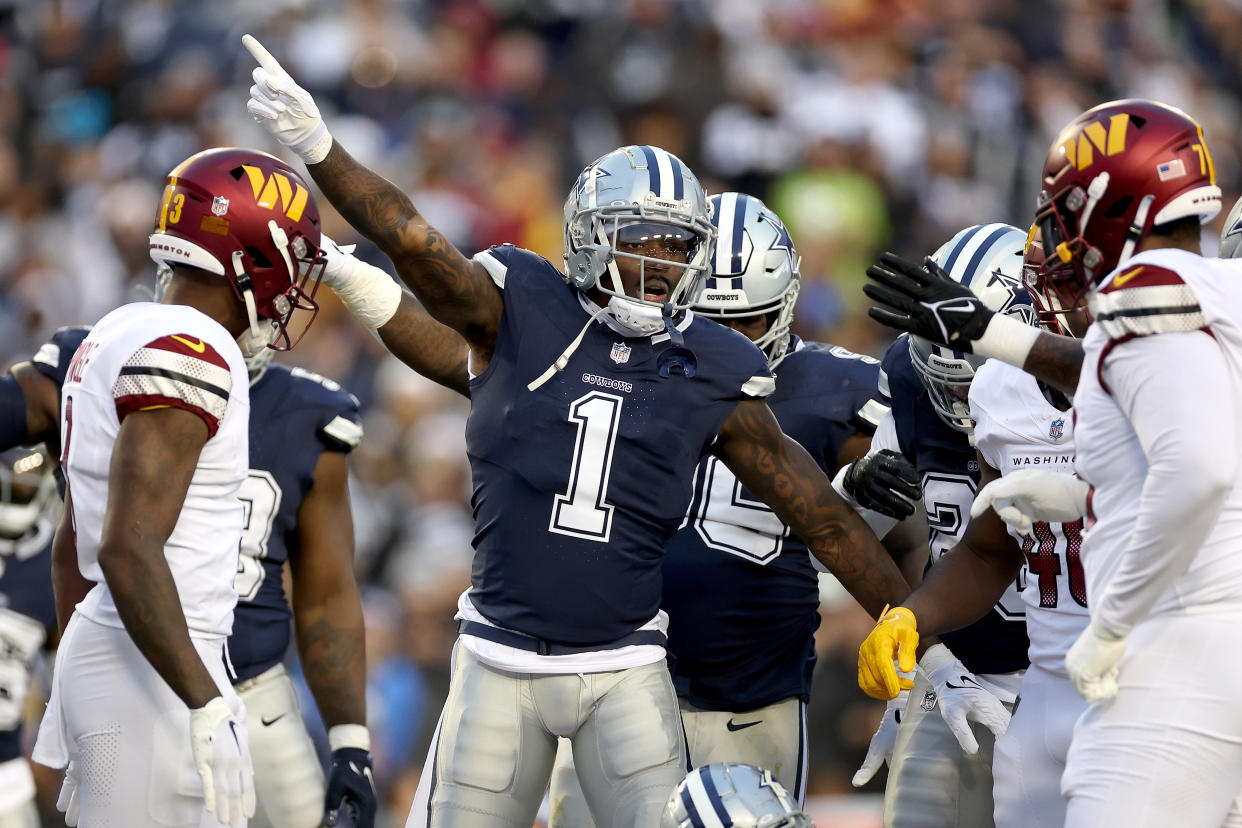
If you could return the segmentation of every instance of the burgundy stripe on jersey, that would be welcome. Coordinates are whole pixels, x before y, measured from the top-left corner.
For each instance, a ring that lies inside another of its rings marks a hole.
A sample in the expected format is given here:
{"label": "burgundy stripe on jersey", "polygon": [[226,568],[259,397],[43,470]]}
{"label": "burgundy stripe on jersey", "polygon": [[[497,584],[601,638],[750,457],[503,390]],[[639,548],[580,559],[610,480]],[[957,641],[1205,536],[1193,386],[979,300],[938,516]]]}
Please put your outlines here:
{"label": "burgundy stripe on jersey", "polygon": [[1121,341],[1131,337],[1164,333],[1193,331],[1205,327],[1204,316],[1192,290],[1175,271],[1157,266],[1141,264],[1119,270],[1089,301],[1093,319],[1112,340]]}
{"label": "burgundy stripe on jersey", "polygon": [[209,438],[215,434],[226,410],[232,384],[232,375],[227,363],[216,350],[197,337],[179,334],[159,338],[137,350],[123,365],[113,388],[118,417],[122,421],[129,414],[139,410],[160,407],[174,407],[189,411],[200,417],[208,427]]}

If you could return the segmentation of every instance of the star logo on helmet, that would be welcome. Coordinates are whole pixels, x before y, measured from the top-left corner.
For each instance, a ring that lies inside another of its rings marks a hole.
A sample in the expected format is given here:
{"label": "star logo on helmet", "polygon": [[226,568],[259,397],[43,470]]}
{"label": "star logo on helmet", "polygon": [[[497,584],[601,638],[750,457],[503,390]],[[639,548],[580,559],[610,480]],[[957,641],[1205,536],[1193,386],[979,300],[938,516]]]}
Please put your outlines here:
{"label": "star logo on helmet", "polygon": [[1000,307],[996,308],[994,312],[1016,318],[1024,324],[1034,327],[1037,323],[1033,303],[1028,290],[1016,279],[1004,273],[998,268],[993,270],[987,282],[988,287],[1000,285],[1006,292],[1006,296]]}
{"label": "star logo on helmet", "polygon": [[792,262],[795,256],[794,247],[791,236],[786,227],[773,216],[762,212],[759,217],[761,221],[763,221],[771,225],[775,231],[773,242],[769,247],[770,250],[784,250],[789,256]]}

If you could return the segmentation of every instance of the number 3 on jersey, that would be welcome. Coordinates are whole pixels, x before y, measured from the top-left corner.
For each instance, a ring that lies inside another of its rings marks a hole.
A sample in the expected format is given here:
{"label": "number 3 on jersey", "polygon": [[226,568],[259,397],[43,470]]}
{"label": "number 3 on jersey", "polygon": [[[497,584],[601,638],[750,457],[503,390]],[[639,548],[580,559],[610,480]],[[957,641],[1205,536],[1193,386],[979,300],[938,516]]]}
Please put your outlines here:
{"label": "number 3 on jersey", "polygon": [[269,542],[275,518],[281,505],[282,492],[274,477],[267,471],[251,469],[239,492],[239,497],[245,509],[245,525],[242,537],[238,568],[234,586],[240,601],[252,601],[257,595],[266,575],[262,561],[267,555]]}
{"label": "number 3 on jersey", "polygon": [[614,507],[607,502],[607,490],[623,400],[620,396],[593,391],[570,404],[568,419],[577,424],[577,436],[566,492],[555,497],[548,531],[606,544],[609,540]]}

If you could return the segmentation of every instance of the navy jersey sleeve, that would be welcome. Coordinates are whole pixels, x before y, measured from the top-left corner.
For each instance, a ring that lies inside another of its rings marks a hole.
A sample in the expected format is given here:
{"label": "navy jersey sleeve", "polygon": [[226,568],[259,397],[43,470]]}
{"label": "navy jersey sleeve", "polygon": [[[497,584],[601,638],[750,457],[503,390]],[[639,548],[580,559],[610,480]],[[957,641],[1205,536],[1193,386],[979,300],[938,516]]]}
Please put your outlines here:
{"label": "navy jersey sleeve", "polygon": [[43,344],[31,360],[36,370],[56,383],[58,389],[63,386],[72,358],[78,347],[89,333],[90,327],[79,326],[75,327],[64,327],[57,330],[49,341]]}
{"label": "navy jersey sleeve", "polygon": [[345,390],[336,382],[306,369],[293,368],[291,373],[294,378],[305,381],[296,384],[301,395],[307,397],[307,403],[316,407],[318,414],[318,424],[315,434],[326,450],[347,453],[357,447],[364,435],[359,413],[359,402],[353,394]]}
{"label": "navy jersey sleeve", "polygon": [[862,402],[857,411],[856,419],[864,433],[873,434],[892,407],[893,392],[891,387],[894,375],[901,375],[908,360],[908,338],[904,333],[889,347],[880,363],[874,390],[870,397]]}
{"label": "navy jersey sleeve", "polygon": [[871,357],[860,355],[839,346],[830,346],[829,352],[839,360],[843,392],[850,401],[850,408],[853,412],[849,422],[858,432],[869,436],[873,434],[890,406],[879,401],[881,371],[879,361]]}

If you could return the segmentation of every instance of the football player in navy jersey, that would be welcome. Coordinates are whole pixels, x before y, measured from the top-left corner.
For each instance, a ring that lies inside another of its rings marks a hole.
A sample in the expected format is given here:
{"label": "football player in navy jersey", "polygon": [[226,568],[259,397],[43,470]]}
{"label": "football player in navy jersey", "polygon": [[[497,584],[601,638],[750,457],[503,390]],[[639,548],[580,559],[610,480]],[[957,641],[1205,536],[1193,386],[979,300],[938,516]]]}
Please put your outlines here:
{"label": "football player in navy jersey", "polygon": [[[863,785],[891,754],[884,813],[885,826],[932,828],[993,825],[991,762],[994,739],[1003,733],[1010,717],[1002,703],[1012,705],[1027,659],[1024,605],[1015,581],[988,614],[974,624],[941,636],[943,643],[926,642],[914,689],[908,693],[877,693],[875,685],[863,685],[870,695],[892,699],[854,784]],[[983,359],[942,348],[918,337],[901,336],[888,351],[881,365],[880,397],[892,410],[873,438],[871,452],[896,451],[913,463],[920,476],[932,557],[921,564],[931,566],[963,538],[980,475],[965,392]],[[1027,233],[1005,224],[987,224],[964,229],[932,256],[957,282],[965,285],[996,311],[1034,325],[1034,307],[1021,282],[1021,268]],[[840,472],[834,481],[861,503],[886,488],[873,479],[864,460]],[[869,521],[882,535],[893,525],[890,519],[870,515]]]}
{"label": "football player in navy jersey", "polygon": [[49,576],[52,539],[59,516],[60,508],[51,459],[41,447],[33,449],[15,448],[0,452],[0,828],[35,828],[39,823],[35,802],[35,781],[21,748],[22,719],[29,682],[39,654],[56,636],[55,606]]}
{"label": "football player in navy jersey", "polygon": [[[685,750],[678,707],[664,660],[667,616],[660,610],[662,546],[684,518],[696,464],[709,452],[724,461],[747,489],[774,509],[873,615],[909,590],[895,565],[848,506],[825,488],[826,477],[813,458],[783,433],[763,400],[775,387],[764,356],[746,337],[696,318],[686,307],[709,263],[714,237],[705,196],[693,174],[675,157],[655,147],[624,147],[598,160],[581,173],[566,202],[566,276],[543,257],[506,245],[466,258],[430,226],[400,190],[351,158],[330,136],[313,101],[253,38],[242,39],[257,61],[248,109],[258,122],[302,157],[323,192],[349,222],[381,248],[432,315],[462,336],[470,347],[471,407],[466,436],[473,476],[476,529],[472,586],[459,600],[461,627],[450,691],[409,824],[510,826],[532,821],[547,785],[559,735],[571,738],[578,773],[594,817],[602,826],[651,826],[685,770]],[[366,324],[403,319],[392,288],[360,279],[335,291]]]}

